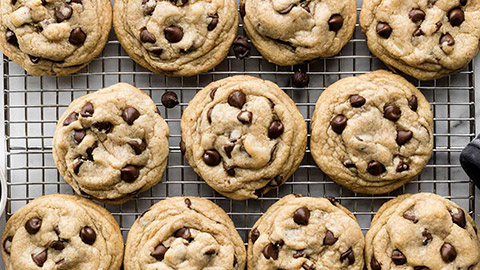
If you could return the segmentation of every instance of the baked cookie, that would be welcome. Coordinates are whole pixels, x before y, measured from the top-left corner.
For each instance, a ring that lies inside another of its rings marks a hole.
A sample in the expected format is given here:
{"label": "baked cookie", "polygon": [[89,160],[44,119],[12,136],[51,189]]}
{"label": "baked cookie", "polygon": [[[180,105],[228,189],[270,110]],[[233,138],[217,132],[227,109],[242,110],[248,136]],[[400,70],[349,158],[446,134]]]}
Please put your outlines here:
{"label": "baked cookie", "polygon": [[284,183],[294,172],[298,167],[303,158],[306,146],[307,131],[305,121],[292,100],[275,83],[248,76],[235,76],[213,82],[197,93],[184,112],[181,123],[182,137],[181,148],[191,167],[213,188],[218,192],[230,198],[239,200],[253,198],[257,198],[256,191],[266,192]]}
{"label": "baked cookie", "polygon": [[244,28],[260,53],[269,61],[278,65],[293,65],[303,63],[318,57],[330,57],[338,54],[351,38],[355,29],[356,19],[356,0],[329,0],[325,1],[317,0],[240,0],[240,11],[243,16]]}
{"label": "baked cookie", "polygon": [[117,0],[114,4],[114,28],[120,42],[131,58],[144,67],[154,72],[172,76],[189,76],[198,74],[213,68],[221,62],[227,55],[237,32],[238,22],[237,8],[235,0]]}
{"label": "baked cookie", "polygon": [[321,95],[317,101],[311,124],[312,131],[310,147],[312,155],[320,168],[336,182],[356,192],[372,194],[387,193],[407,183],[420,173],[430,159],[433,149],[433,115],[430,105],[421,92],[401,76],[396,75],[380,70],[363,75],[342,79],[328,87]]}
{"label": "baked cookie", "polygon": [[79,194],[88,195],[107,203],[123,203],[135,195],[146,190],[160,182],[167,163],[169,128],[150,97],[140,90],[128,84],[120,83],[81,97],[74,100],[60,118],[57,125],[53,141],[53,157],[60,173],[68,184]]}
{"label": "baked cookie", "polygon": [[478,52],[480,35],[480,2],[475,0],[387,0],[364,0],[360,16],[360,24],[367,37],[369,49],[388,66],[401,71],[420,80],[430,80],[446,76],[457,72],[467,65]]}
{"label": "baked cookie", "polygon": [[104,208],[86,199],[77,196],[56,194],[39,197],[17,211],[8,221],[2,236],[2,255],[6,270],[66,269],[85,270],[99,269],[108,270],[117,270],[121,268],[124,247],[122,234],[118,225],[112,215]]}
{"label": "baked cookie", "polygon": [[154,205],[136,220],[128,235],[124,263],[124,270],[174,269],[188,269],[195,270],[208,269],[241,270],[245,269],[246,254],[244,244],[230,218],[220,207],[208,200],[195,197],[172,197],[159,202]]}
{"label": "baked cookie", "polygon": [[480,245],[477,225],[467,212],[451,201],[431,193],[420,193],[414,195],[406,194],[398,197],[384,204],[379,210],[372,221],[371,227],[366,236],[365,260],[369,270],[394,269],[480,269]]}
{"label": "baked cookie", "polygon": [[62,76],[77,72],[100,54],[107,42],[112,23],[112,8],[109,0],[0,0],[0,49],[8,57],[21,66],[30,74],[35,76],[50,75]]}
{"label": "baked cookie", "polygon": [[287,269],[303,269],[307,270],[320,269],[338,270],[345,269],[354,270],[352,269],[362,270],[364,265],[363,253],[364,245],[364,236],[353,214],[334,200],[330,200],[323,198],[301,197],[297,195],[288,195],[271,206],[254,225],[249,235],[248,252],[248,270]]}

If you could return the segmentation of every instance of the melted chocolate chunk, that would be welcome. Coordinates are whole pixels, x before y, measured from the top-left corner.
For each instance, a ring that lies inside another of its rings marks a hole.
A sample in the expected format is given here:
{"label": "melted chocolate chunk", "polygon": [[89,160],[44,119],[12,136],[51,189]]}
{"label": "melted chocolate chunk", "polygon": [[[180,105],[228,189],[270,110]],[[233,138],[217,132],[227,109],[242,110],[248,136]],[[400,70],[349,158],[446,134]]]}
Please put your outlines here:
{"label": "melted chocolate chunk", "polygon": [[422,244],[425,245],[429,244],[432,241],[433,237],[431,233],[426,229],[424,229],[423,233],[422,231],[422,236],[426,239],[423,239]]}
{"label": "melted chocolate chunk", "polygon": [[157,261],[162,261],[164,258],[165,253],[167,252],[168,248],[166,247],[161,243],[155,247],[154,251],[150,253],[150,256],[154,257]]}
{"label": "melted chocolate chunk", "polygon": [[184,141],[182,139],[179,144],[180,150],[183,156],[184,155],[185,155],[186,150],[186,146]]}
{"label": "melted chocolate chunk", "polygon": [[236,107],[240,109],[242,108],[246,101],[246,95],[241,91],[235,91],[231,93],[228,98],[228,104],[232,106]]}
{"label": "melted chocolate chunk", "polygon": [[367,170],[369,173],[375,176],[377,176],[385,172],[386,171],[385,166],[381,163],[377,161],[372,161],[370,162],[369,162]]}
{"label": "melted chocolate chunk", "polygon": [[405,256],[400,250],[396,249],[392,252],[392,256],[391,257],[394,264],[398,265],[402,265],[406,263],[407,262],[407,258]]}
{"label": "melted chocolate chunk", "polygon": [[418,105],[417,97],[414,95],[412,95],[408,100],[408,105],[411,110],[416,111],[417,111]]}
{"label": "melted chocolate chunk", "polygon": [[411,140],[413,136],[413,132],[409,130],[397,130],[397,136],[396,141],[399,146],[403,145],[407,143]]}
{"label": "melted chocolate chunk", "polygon": [[136,166],[132,165],[127,165],[121,169],[121,179],[126,182],[131,183],[135,181],[139,176],[140,172],[138,168]]}
{"label": "melted chocolate chunk", "polygon": [[189,198],[185,198],[184,202],[187,206],[190,210],[191,208],[191,204],[192,206],[191,200]]}
{"label": "melted chocolate chunk", "polygon": [[156,43],[156,38],[153,34],[148,31],[146,27],[143,27],[140,31],[140,41],[144,43]]}
{"label": "melted chocolate chunk", "polygon": [[43,267],[43,266],[46,261],[48,257],[48,249],[46,249],[36,254],[31,254],[32,259],[35,264],[39,267]]}
{"label": "melted chocolate chunk", "polygon": [[329,230],[327,230],[326,234],[323,240],[323,245],[327,245],[329,246],[335,244],[337,242],[338,238],[335,237],[333,233]]}
{"label": "melted chocolate chunk", "polygon": [[412,22],[416,23],[424,20],[425,18],[425,12],[418,8],[413,8],[409,13],[409,17],[412,21]]}
{"label": "melted chocolate chunk", "polygon": [[302,207],[300,208],[299,208],[295,211],[293,216],[294,222],[300,225],[307,225],[310,217],[310,212],[308,208],[306,207]]}
{"label": "melted chocolate chunk", "polygon": [[299,68],[294,73],[292,78],[292,82],[293,86],[300,88],[302,88],[308,86],[309,82],[309,77],[306,72]]}
{"label": "melted chocolate chunk", "polygon": [[347,118],[343,115],[337,115],[336,117],[331,120],[330,124],[333,131],[338,134],[341,134],[346,127],[347,123]]}
{"label": "melted chocolate chunk", "polygon": [[221,157],[217,150],[213,149],[211,149],[205,151],[202,158],[203,158],[204,162],[209,166],[217,166],[221,161]]}
{"label": "melted chocolate chunk", "polygon": [[363,97],[359,95],[354,95],[350,96],[349,100],[352,107],[357,108],[361,107],[366,103],[366,99]]}
{"label": "melted chocolate chunk", "polygon": [[92,125],[92,126],[97,129],[101,132],[104,131],[107,133],[111,132],[113,125],[109,122],[97,122]]}
{"label": "melted chocolate chunk", "polygon": [[384,118],[386,118],[393,121],[397,121],[401,116],[401,111],[399,107],[395,105],[391,104],[384,107]]}
{"label": "melted chocolate chunk", "polygon": [[344,21],[343,17],[339,14],[333,14],[328,21],[329,26],[329,30],[332,31],[336,32],[340,30],[343,25]]}
{"label": "melted chocolate chunk", "polygon": [[383,38],[388,39],[390,36],[392,32],[392,29],[388,23],[380,22],[377,25],[376,30],[377,34]]}
{"label": "melted chocolate chunk", "polygon": [[373,270],[381,270],[381,264],[377,261],[375,257],[372,257],[372,259],[370,263],[370,265],[372,269]]}
{"label": "melted chocolate chunk", "polygon": [[264,247],[263,254],[266,259],[268,259],[272,258],[273,260],[277,260],[278,258],[278,248],[273,244],[271,243]]}
{"label": "melted chocolate chunk", "polygon": [[69,4],[65,3],[63,3],[61,4],[55,8],[54,14],[57,21],[59,23],[64,21],[70,19],[73,13],[73,9],[72,8]]}
{"label": "melted chocolate chunk", "polygon": [[38,218],[32,218],[28,220],[25,225],[25,228],[28,233],[32,235],[36,234],[40,229],[42,224],[42,219]]}
{"label": "melted chocolate chunk", "polygon": [[73,112],[69,114],[65,119],[63,123],[63,126],[67,126],[74,122],[78,120],[77,113]]}
{"label": "melted chocolate chunk", "polygon": [[466,220],[464,210],[460,208],[457,208],[456,211],[457,211],[456,213],[450,212],[451,218],[452,216],[452,221],[460,227],[463,228],[465,228],[466,224]]}
{"label": "melted chocolate chunk", "polygon": [[18,40],[14,32],[10,30],[7,30],[5,36],[7,43],[16,47],[19,47]]}
{"label": "melted chocolate chunk", "polygon": [[347,251],[341,254],[340,259],[342,262],[348,259],[348,265],[352,265],[355,261],[355,258],[353,250],[350,247]]}
{"label": "melted chocolate chunk", "polygon": [[83,163],[83,160],[80,158],[78,158],[76,162],[75,162],[73,166],[73,170],[74,174],[78,175],[80,168]]}
{"label": "melted chocolate chunk", "polygon": [[176,231],[174,234],[175,237],[182,238],[188,240],[192,239],[191,238],[191,233],[189,229],[184,227]]}
{"label": "melted chocolate chunk", "polygon": [[251,48],[251,46],[248,41],[246,37],[241,35],[238,35],[234,41],[233,44],[233,48],[236,58],[242,59],[246,57],[249,53]]}
{"label": "melted chocolate chunk", "polygon": [[448,12],[448,16],[450,24],[454,27],[459,26],[463,23],[465,19],[465,15],[463,10],[461,8],[457,7],[452,9]]}
{"label": "melted chocolate chunk", "polygon": [[88,102],[82,107],[80,114],[80,115],[84,117],[90,117],[92,116],[94,112],[94,108],[92,103]]}
{"label": "melted chocolate chunk", "polygon": [[290,12],[294,6],[292,3],[288,5],[285,9],[278,11],[278,13],[282,14],[286,14]]}
{"label": "melted chocolate chunk", "polygon": [[178,97],[176,93],[171,91],[167,91],[162,95],[161,100],[162,104],[167,108],[172,108],[179,104]]}
{"label": "melted chocolate chunk", "polygon": [[92,245],[95,243],[96,239],[96,233],[91,227],[87,226],[84,226],[80,231],[80,237],[84,243],[89,244],[87,245]]}
{"label": "melted chocolate chunk", "polygon": [[445,33],[447,34],[442,34],[442,35],[439,41],[439,44],[442,45],[445,43],[449,46],[453,46],[455,44],[455,40],[451,34],[449,33]]}
{"label": "melted chocolate chunk", "polygon": [[235,146],[234,144],[226,144],[228,145],[224,145],[224,150],[228,158],[229,158],[233,157],[231,156],[231,152],[232,152]]}
{"label": "melted chocolate chunk", "polygon": [[252,112],[246,111],[240,111],[238,115],[237,114],[237,118],[241,123],[246,124],[250,124],[252,121],[253,116]]}
{"label": "melted chocolate chunk", "polygon": [[65,240],[55,240],[57,241],[53,241],[51,245],[52,248],[58,251],[60,251],[64,249],[66,247],[67,243]]}
{"label": "melted chocolate chunk", "polygon": [[216,27],[219,21],[219,17],[218,14],[212,14],[214,15],[209,15],[209,18],[211,18],[211,20],[207,27],[207,30],[210,31],[214,30]]}
{"label": "melted chocolate chunk", "polygon": [[137,140],[131,140],[127,142],[131,147],[134,151],[136,155],[140,155],[146,148],[146,144],[143,140],[140,144]]}
{"label": "melted chocolate chunk", "polygon": [[81,143],[86,135],[86,131],[84,130],[75,130],[73,135],[74,139],[78,144]]}
{"label": "melted chocolate chunk", "polygon": [[440,250],[441,256],[444,262],[448,263],[453,262],[456,258],[457,254],[456,250],[452,245],[448,243],[444,243],[441,248]]}
{"label": "melted chocolate chunk", "polygon": [[255,243],[258,238],[260,237],[260,233],[257,228],[253,228],[255,229],[252,229],[250,233],[250,237],[252,241],[252,243]]}
{"label": "melted chocolate chunk", "polygon": [[72,30],[69,38],[69,42],[73,45],[80,46],[78,45],[83,45],[87,37],[86,33],[79,27],[76,27],[76,28]]}
{"label": "melted chocolate chunk", "polygon": [[275,139],[282,135],[284,131],[284,127],[281,121],[277,120],[274,120],[270,125],[270,126],[268,129],[268,137],[272,139]]}
{"label": "melted chocolate chunk", "polygon": [[3,242],[3,248],[6,254],[7,253],[9,256],[11,251],[11,246],[13,239],[13,237],[12,236],[8,236]]}
{"label": "melted chocolate chunk", "polygon": [[169,26],[164,29],[164,35],[167,40],[171,43],[176,43],[182,40],[184,34],[182,29],[176,26]]}

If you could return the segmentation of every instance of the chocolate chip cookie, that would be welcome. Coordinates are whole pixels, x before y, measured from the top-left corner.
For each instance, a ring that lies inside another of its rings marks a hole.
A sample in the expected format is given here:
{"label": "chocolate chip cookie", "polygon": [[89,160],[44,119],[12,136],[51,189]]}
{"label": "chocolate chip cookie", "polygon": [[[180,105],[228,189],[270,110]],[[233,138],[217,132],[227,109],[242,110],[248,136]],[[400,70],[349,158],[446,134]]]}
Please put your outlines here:
{"label": "chocolate chip cookie", "polygon": [[199,74],[216,66],[226,57],[237,32],[238,22],[237,8],[235,0],[214,0],[210,1],[202,0],[197,1],[181,0],[117,0],[114,5],[114,28],[121,45],[137,63],[154,72],[172,76],[189,76]]}
{"label": "chocolate chip cookie", "polygon": [[181,148],[191,167],[213,188],[218,192],[233,199],[257,198],[256,191],[265,192],[282,184],[291,176],[298,167],[303,158],[306,146],[307,131],[305,121],[292,100],[275,83],[248,76],[232,76],[212,83],[197,93],[184,112],[181,120],[182,137]]}
{"label": "chocolate chip cookie", "polygon": [[430,158],[433,150],[433,114],[429,103],[420,91],[402,77],[380,70],[359,76],[342,79],[328,87],[321,95],[318,100],[312,117],[311,152],[316,162],[321,169],[336,182],[356,192],[374,194],[387,193],[401,186],[412,179],[421,172]]}
{"label": "chocolate chip cookie", "polygon": [[435,194],[429,193],[421,193],[413,195],[406,194],[393,199],[382,206],[372,220],[371,227],[366,236],[366,263],[369,270],[400,269],[478,269],[480,265],[480,245],[477,225],[466,211],[453,202]]}
{"label": "chocolate chip cookie", "polygon": [[123,252],[123,238],[119,227],[112,215],[104,208],[86,199],[77,196],[56,194],[37,198],[16,212],[8,221],[2,236],[2,255],[6,270],[61,269],[89,270],[96,269],[119,270],[122,264]]}
{"label": "chocolate chip cookie", "polygon": [[260,53],[270,62],[280,65],[293,65],[303,63],[318,57],[329,57],[338,54],[351,38],[354,31],[356,20],[356,0],[330,0],[326,1],[312,0],[240,0],[240,11],[243,17],[244,28]]}
{"label": "chocolate chip cookie", "polygon": [[101,53],[107,41],[112,23],[112,8],[109,0],[0,0],[0,49],[8,57],[21,66],[30,74],[35,76],[50,75],[62,76],[74,73],[81,69]]}
{"label": "chocolate chip cookie", "polygon": [[74,100],[60,118],[55,133],[53,141],[53,157],[60,173],[68,184],[79,194],[88,195],[107,203],[121,203],[157,184],[160,180],[167,165],[169,128],[150,97],[140,90],[128,84],[120,83],[81,97]]}
{"label": "chocolate chip cookie", "polygon": [[241,270],[245,269],[246,255],[244,244],[230,218],[220,207],[208,200],[195,197],[174,197],[161,201],[154,205],[136,220],[128,235],[124,263],[125,270],[170,269],[208,269]]}
{"label": "chocolate chip cookie", "polygon": [[429,80],[443,77],[458,72],[472,60],[479,50],[480,28],[480,2],[473,0],[444,0],[440,1],[434,0],[417,1],[409,0],[364,0],[360,16],[360,24],[367,37],[369,49],[387,65],[402,72],[421,80]]}
{"label": "chocolate chip cookie", "polygon": [[364,265],[363,253],[364,247],[364,236],[354,216],[346,209],[333,199],[329,200],[324,198],[301,197],[297,195],[288,195],[272,205],[254,225],[249,235],[248,253],[248,270],[254,270],[259,269],[263,270],[272,269],[302,269],[306,270],[321,269],[338,270],[343,269],[362,270]]}

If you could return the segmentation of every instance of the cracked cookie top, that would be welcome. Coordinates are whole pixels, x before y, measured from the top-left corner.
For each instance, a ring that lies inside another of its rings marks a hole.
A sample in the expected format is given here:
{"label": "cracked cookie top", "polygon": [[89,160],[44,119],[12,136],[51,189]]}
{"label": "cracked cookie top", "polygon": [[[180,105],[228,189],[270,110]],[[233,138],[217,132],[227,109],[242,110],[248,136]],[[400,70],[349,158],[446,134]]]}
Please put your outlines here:
{"label": "cracked cookie top", "polygon": [[396,0],[392,1],[378,0],[364,0],[360,16],[360,24],[367,37],[368,45],[371,51],[384,62],[388,65],[418,79],[429,80],[446,76],[459,71],[476,55],[479,49],[480,29],[480,2],[472,0]]}
{"label": "cracked cookie top", "polygon": [[245,269],[246,256],[245,247],[230,218],[220,207],[208,200],[195,197],[172,197],[159,202],[154,205],[137,219],[130,231],[127,239],[124,265],[125,270],[174,269],[189,269],[193,270],[210,269],[241,270]]}
{"label": "cracked cookie top", "polygon": [[86,65],[103,50],[108,38],[112,22],[112,9],[110,1],[106,0],[0,0],[0,48],[5,55],[23,67],[30,74],[35,76],[48,75],[55,75],[60,76],[75,73]]}
{"label": "cracked cookie top", "polygon": [[188,76],[198,74],[214,67],[225,58],[236,35],[238,24],[237,6],[235,0],[117,0],[114,5],[114,27],[122,46],[136,62],[154,72],[175,76]]}
{"label": "cracked cookie top", "polygon": [[300,269],[305,270],[322,269],[339,270],[343,269],[356,270],[362,270],[364,263],[363,255],[364,243],[364,236],[355,218],[351,213],[332,198],[328,199],[322,198],[303,197],[298,195],[288,195],[271,206],[254,225],[249,235],[248,253],[248,269],[253,270],[260,269],[264,270],[271,269]]}
{"label": "cracked cookie top", "polygon": [[257,198],[255,192],[259,190],[265,192],[284,183],[287,179],[298,167],[303,158],[306,146],[307,131],[305,121],[292,100],[275,83],[248,76],[232,76],[212,83],[197,93],[184,112],[181,121],[182,139],[181,147],[191,167],[213,188],[220,193],[234,199]]}
{"label": "cracked cookie top", "polygon": [[109,203],[120,203],[160,182],[163,173],[167,165],[169,128],[151,98],[140,90],[128,84],[120,83],[81,97],[74,100],[60,118],[55,133],[53,144],[53,153],[55,162],[65,181],[71,185],[77,193],[88,195]]}
{"label": "cracked cookie top", "polygon": [[260,53],[269,61],[279,65],[293,65],[303,63],[318,57],[329,57],[339,53],[353,35],[356,21],[356,0],[331,0],[327,1],[317,0],[240,0],[240,11],[243,17],[244,28]]}
{"label": "cracked cookie top", "polygon": [[359,76],[342,79],[331,85],[322,93],[317,102],[312,118],[311,153],[319,167],[336,182],[356,192],[373,194],[386,193],[395,189],[409,181],[421,172],[430,158],[433,150],[433,115],[430,105],[421,92],[406,80],[400,76],[381,70]]}
{"label": "cracked cookie top", "polygon": [[480,245],[477,225],[464,209],[460,208],[457,204],[438,195],[430,193],[421,193],[413,195],[407,194],[398,197],[384,204],[379,210],[372,221],[371,227],[366,236],[366,263],[369,270],[396,269],[479,269],[480,255]]}
{"label": "cracked cookie top", "polygon": [[123,254],[123,238],[118,225],[112,215],[104,208],[86,199],[77,196],[56,194],[39,197],[17,211],[8,221],[2,236],[2,256],[7,270],[66,269],[86,270],[99,269],[119,270],[122,264]]}

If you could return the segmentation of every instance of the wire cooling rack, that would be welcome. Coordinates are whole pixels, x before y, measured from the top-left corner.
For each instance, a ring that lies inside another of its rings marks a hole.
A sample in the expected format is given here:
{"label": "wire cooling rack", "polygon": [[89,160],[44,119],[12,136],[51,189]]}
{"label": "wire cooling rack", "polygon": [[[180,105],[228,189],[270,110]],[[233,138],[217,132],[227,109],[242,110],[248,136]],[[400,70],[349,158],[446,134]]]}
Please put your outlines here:
{"label": "wire cooling rack", "polygon": [[[280,198],[292,192],[312,196],[334,196],[356,215],[363,231],[368,230],[371,218],[382,203],[402,193],[433,192],[452,199],[474,215],[475,188],[461,168],[458,159],[461,150],[475,135],[475,117],[474,66],[471,62],[466,69],[458,74],[438,80],[421,82],[411,78],[408,79],[423,92],[432,105],[435,119],[434,134],[434,150],[432,158],[420,176],[400,189],[386,195],[374,196],[354,193],[336,184],[324,175],[315,164],[308,149],[300,168],[283,186],[266,194],[257,200],[233,201],[218,194],[194,173],[180,153],[180,121],[182,113],[196,92],[211,82],[232,75],[247,74],[276,82],[294,100],[306,120],[310,131],[310,120],[317,99],[324,89],[341,78],[358,75],[386,67],[370,54],[363,35],[357,25],[354,37],[338,56],[319,60],[306,66],[311,81],[307,88],[292,88],[291,79],[294,67],[280,67],[266,62],[254,48],[248,58],[243,60],[236,59],[232,52],[219,66],[208,72],[192,77],[175,78],[157,75],[135,64],[122,49],[113,32],[103,53],[87,67],[75,75],[63,77],[33,77],[26,75],[23,69],[7,59],[3,59],[4,107],[4,133],[6,142],[5,165],[8,195],[6,213],[7,218],[29,201],[44,194],[61,193],[74,193],[58,173],[52,158],[52,141],[56,122],[73,99],[104,87],[120,82],[130,83],[145,91],[153,98],[171,129],[169,163],[161,183],[121,206],[106,205],[120,224],[122,233],[126,236],[135,219],[154,203],[167,197],[184,195],[199,196],[213,200],[225,210],[233,220],[245,242],[250,228],[266,209]],[[177,92],[181,103],[173,109],[167,109],[161,105],[161,95],[167,90]]]}

